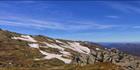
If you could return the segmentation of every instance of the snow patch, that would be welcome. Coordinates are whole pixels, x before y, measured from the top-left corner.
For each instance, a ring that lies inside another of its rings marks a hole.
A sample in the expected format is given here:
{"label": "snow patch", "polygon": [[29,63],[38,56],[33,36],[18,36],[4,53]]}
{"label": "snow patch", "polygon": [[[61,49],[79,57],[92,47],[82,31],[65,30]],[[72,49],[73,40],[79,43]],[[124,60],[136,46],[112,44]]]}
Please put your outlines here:
{"label": "snow patch", "polygon": [[67,56],[71,55],[69,52],[65,51],[65,48],[59,45],[55,44],[50,44],[46,42],[45,41],[46,47],[49,47],[59,49],[59,52],[63,54],[61,55]]}
{"label": "snow patch", "polygon": [[42,59],[35,58],[34,60],[37,61]]}
{"label": "snow patch", "polygon": [[69,46],[66,46],[66,48],[68,48],[78,52],[81,53],[89,54],[90,53],[90,49],[84,46],[80,45],[80,43],[76,42],[68,42]]}
{"label": "snow patch", "polygon": [[58,40],[55,41],[58,43],[64,43]]}
{"label": "snow patch", "polygon": [[70,52],[64,51],[60,51],[60,53],[61,53],[65,56],[70,56],[71,55]]}
{"label": "snow patch", "polygon": [[26,41],[31,42],[38,42],[30,36],[28,35],[21,35],[21,37],[12,37],[12,39],[17,39]]}
{"label": "snow patch", "polygon": [[71,61],[71,59],[67,59],[62,57],[62,55],[49,53],[45,52],[41,50],[40,51],[43,55],[47,55],[43,58],[48,59],[56,58],[65,62],[66,63],[70,63]]}
{"label": "snow patch", "polygon": [[28,44],[30,47],[35,48],[39,48],[39,44]]}
{"label": "snow patch", "polygon": [[96,48],[96,50],[101,50],[98,48]]}
{"label": "snow patch", "polygon": [[45,41],[46,47],[56,48],[60,50],[64,50],[65,49],[59,46],[60,45],[55,44],[51,43],[53,44],[50,44],[46,42]]}

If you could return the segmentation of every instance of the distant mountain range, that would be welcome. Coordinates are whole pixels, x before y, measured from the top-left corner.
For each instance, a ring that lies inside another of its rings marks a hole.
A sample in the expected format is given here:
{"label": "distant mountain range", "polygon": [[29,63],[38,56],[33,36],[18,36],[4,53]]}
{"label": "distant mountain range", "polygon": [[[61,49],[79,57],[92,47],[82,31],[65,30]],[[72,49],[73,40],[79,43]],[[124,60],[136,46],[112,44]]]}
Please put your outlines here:
{"label": "distant mountain range", "polygon": [[[85,41],[74,41],[70,40],[56,39],[45,36],[39,35],[31,35],[23,34],[12,32],[5,30],[0,30],[0,69],[3,70],[140,70],[140,58],[136,56],[131,55],[120,51],[120,50],[113,48],[106,48],[103,46],[96,43]],[[134,46],[132,45],[126,44],[130,46]],[[120,44],[118,45],[122,45],[124,44]],[[128,46],[126,47],[129,48]]]}
{"label": "distant mountain range", "polygon": [[136,42],[138,43],[98,43],[107,48],[115,48],[119,49],[119,50],[124,52],[130,54],[138,56],[140,56],[140,43]]}

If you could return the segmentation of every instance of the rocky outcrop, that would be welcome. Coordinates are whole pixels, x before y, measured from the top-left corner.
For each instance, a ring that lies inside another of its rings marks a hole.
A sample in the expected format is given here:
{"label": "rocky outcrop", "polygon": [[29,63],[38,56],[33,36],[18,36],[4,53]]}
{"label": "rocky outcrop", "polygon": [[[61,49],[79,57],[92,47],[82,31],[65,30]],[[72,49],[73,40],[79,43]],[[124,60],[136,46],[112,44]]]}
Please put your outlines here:
{"label": "rocky outcrop", "polygon": [[119,50],[112,48],[113,49],[99,50],[101,51],[90,50],[92,51],[89,55],[81,54],[79,56],[75,56],[73,61],[75,62],[73,63],[77,63],[83,65],[90,64],[94,64],[98,62],[109,62],[120,66],[125,70],[139,70],[140,68],[140,62],[139,58],[131,55],[127,54],[124,53],[119,51]]}

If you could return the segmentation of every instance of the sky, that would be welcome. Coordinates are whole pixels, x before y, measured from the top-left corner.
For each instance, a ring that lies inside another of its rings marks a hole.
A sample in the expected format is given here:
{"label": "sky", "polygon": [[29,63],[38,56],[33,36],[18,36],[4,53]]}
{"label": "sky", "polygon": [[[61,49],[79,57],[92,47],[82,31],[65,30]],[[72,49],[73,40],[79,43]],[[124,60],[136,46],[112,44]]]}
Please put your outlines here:
{"label": "sky", "polygon": [[74,40],[91,41],[96,42],[140,42],[140,1],[0,1],[0,28],[7,30],[25,34],[39,35],[43,35],[55,38],[59,38],[63,39]]}

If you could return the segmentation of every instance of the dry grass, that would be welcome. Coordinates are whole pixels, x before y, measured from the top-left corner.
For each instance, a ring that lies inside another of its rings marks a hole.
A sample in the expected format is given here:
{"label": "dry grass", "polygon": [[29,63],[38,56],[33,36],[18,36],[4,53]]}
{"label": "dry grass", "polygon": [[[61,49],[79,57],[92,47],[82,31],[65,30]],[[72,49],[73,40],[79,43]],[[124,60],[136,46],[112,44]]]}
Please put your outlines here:
{"label": "dry grass", "polygon": [[[29,47],[27,42],[19,40],[13,40],[10,38],[14,36],[18,36],[21,34],[18,34],[6,31],[1,31],[0,29],[0,70],[121,70],[119,66],[109,63],[97,63],[93,65],[88,65],[84,66],[72,64],[64,64],[64,62],[57,59],[45,60],[38,60],[40,61],[33,60],[36,58],[42,58],[43,56],[39,51],[38,49],[32,48]],[[53,39],[41,36],[39,36],[34,39],[37,39],[39,41],[45,41],[50,43],[52,42],[56,42]],[[47,47],[47,50],[43,50],[48,52],[49,51],[51,52],[52,51],[58,53],[58,50],[57,49],[49,48],[49,50],[48,49]],[[74,54],[78,54],[77,53],[71,50],[67,49],[65,50],[71,52],[71,54],[76,55]],[[62,42],[66,42],[65,40],[61,40]],[[43,49],[45,48],[41,48],[39,49]],[[90,44],[89,47],[91,47]],[[50,41],[51,40],[53,41]]]}
{"label": "dry grass", "polygon": [[71,65],[73,64],[65,65],[63,65],[59,66],[61,65],[57,66],[53,66],[39,67],[34,67],[30,68],[20,67],[21,68],[17,67],[13,67],[5,68],[0,68],[0,70],[124,70],[120,68],[122,67],[113,64],[111,63],[97,63],[93,65],[87,65],[83,66],[79,65],[73,65],[75,64]]}

